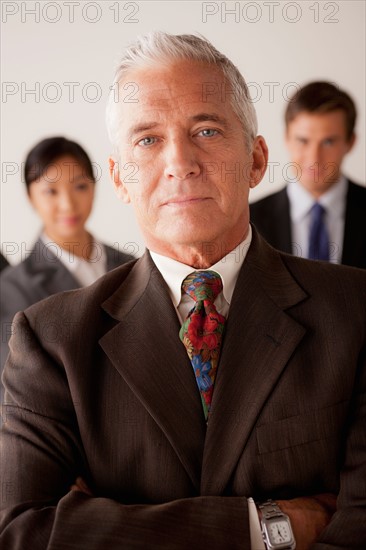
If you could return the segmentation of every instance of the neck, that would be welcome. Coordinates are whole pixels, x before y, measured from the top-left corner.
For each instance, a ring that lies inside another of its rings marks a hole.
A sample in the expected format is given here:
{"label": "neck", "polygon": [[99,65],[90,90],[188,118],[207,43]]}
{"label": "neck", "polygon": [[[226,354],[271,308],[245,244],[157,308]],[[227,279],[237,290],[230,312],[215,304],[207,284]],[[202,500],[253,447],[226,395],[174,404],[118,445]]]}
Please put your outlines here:
{"label": "neck", "polygon": [[308,185],[300,180],[301,185],[310,193],[315,200],[317,200],[334,186],[339,180],[341,176],[339,172],[335,177],[328,181],[324,181],[317,187],[314,185]]}
{"label": "neck", "polygon": [[165,256],[196,269],[207,269],[219,261],[233,250],[245,239],[248,234],[248,227],[245,233],[236,239],[229,242],[221,241],[217,243],[213,242],[201,242],[188,245],[178,245],[174,244],[166,246],[147,245],[149,249],[158,254]]}
{"label": "neck", "polygon": [[80,234],[70,237],[66,239],[53,234],[49,232],[46,232],[47,236],[61,248],[76,256],[80,257],[86,260],[89,260],[90,254],[93,251],[91,245],[93,241],[92,236],[84,229]]}

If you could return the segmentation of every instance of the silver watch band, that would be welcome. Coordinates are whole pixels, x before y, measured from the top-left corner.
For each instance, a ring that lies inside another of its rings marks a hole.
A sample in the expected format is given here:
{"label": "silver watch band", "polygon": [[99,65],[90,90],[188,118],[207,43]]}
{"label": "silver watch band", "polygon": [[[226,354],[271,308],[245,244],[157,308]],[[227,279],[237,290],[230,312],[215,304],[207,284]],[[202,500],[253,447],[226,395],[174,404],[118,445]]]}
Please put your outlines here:
{"label": "silver watch band", "polygon": [[276,502],[270,499],[266,501],[266,502],[258,504],[258,507],[261,511],[262,515],[264,519],[269,519],[273,517],[281,515],[285,515],[284,514]]}

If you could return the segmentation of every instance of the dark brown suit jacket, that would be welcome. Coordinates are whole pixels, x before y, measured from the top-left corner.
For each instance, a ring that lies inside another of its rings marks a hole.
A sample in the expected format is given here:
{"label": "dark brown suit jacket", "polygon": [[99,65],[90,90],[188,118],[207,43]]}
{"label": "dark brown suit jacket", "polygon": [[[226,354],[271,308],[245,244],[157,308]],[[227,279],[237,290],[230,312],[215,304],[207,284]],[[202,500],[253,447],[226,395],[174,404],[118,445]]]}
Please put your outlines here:
{"label": "dark brown suit jacket", "polygon": [[[292,252],[292,240],[290,209],[290,205],[286,187],[281,190],[251,204],[250,209],[250,218],[258,230],[271,245],[278,249],[288,253]],[[349,180],[346,198],[345,223],[343,241],[343,246],[341,264],[362,268],[366,268],[366,188]]]}
{"label": "dark brown suit jacket", "polygon": [[[325,492],[339,493],[337,513],[313,549],[366,549],[366,431],[365,390],[366,274],[362,270],[303,260],[274,250],[254,231],[252,244],[241,270],[231,304],[213,398],[212,413],[206,430],[200,398],[190,361],[178,336],[179,323],[165,283],[148,254],[110,273],[88,288],[56,295],[17,315],[10,356],[4,372],[5,395],[2,470],[2,517],[0,542],[7,549],[128,549],[250,549],[247,498],[288,498]],[[94,498],[68,489],[81,474],[94,492]]]}

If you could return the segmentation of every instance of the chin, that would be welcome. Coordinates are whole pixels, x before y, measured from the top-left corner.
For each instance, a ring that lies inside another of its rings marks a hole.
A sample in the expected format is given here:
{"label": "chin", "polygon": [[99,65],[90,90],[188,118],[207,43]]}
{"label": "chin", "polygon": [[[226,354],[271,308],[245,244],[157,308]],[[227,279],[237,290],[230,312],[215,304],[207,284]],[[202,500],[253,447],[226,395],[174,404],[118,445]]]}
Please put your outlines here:
{"label": "chin", "polygon": [[301,180],[301,182],[305,188],[309,190],[310,192],[319,194],[323,193],[329,189],[335,182],[337,180],[327,181],[323,181],[325,180],[314,182],[314,180]]}
{"label": "chin", "polygon": [[78,236],[79,238],[80,232],[78,231],[62,231],[64,232],[60,233],[60,240],[62,240],[66,242],[69,241],[77,242]]}
{"label": "chin", "polygon": [[165,241],[168,237],[170,243],[181,245],[192,246],[204,242],[210,242],[217,239],[217,235],[213,235],[212,231],[207,226],[205,229],[192,227],[189,227],[185,226],[178,228],[170,228],[165,231],[161,236]]}

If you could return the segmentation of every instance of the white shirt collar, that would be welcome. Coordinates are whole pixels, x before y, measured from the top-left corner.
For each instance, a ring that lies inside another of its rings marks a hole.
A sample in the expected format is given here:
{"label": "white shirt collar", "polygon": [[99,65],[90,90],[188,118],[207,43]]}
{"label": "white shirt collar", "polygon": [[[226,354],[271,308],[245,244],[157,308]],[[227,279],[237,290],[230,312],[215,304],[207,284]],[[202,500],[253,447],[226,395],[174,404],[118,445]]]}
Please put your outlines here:
{"label": "white shirt collar", "polygon": [[49,237],[44,231],[40,237],[47,250],[54,254],[57,259],[62,263],[79,283],[82,286],[86,286],[92,283],[101,276],[107,272],[107,257],[105,247],[99,242],[93,239],[92,246],[90,251],[91,255],[90,262],[72,253],[72,242],[70,242],[70,248],[68,249],[62,248],[49,238]]}
{"label": "white shirt collar", "polygon": [[[80,265],[88,262],[82,258],[72,253],[72,243],[71,241],[69,249],[63,248],[61,247],[51,239],[50,240],[49,236],[43,231],[40,237],[44,245],[61,261],[70,272],[76,272]],[[103,248],[101,244],[93,239],[93,245],[97,248]]]}
{"label": "white shirt collar", "polygon": [[[226,302],[230,305],[232,297],[238,276],[252,240],[252,230],[249,224],[248,236],[237,247],[208,269],[213,270],[220,274],[223,284],[223,292]],[[152,251],[150,251],[151,256],[155,264],[159,270],[168,286],[171,298],[176,309],[181,301],[181,285],[183,280],[196,269],[192,267]]]}
{"label": "white shirt collar", "polygon": [[[313,196],[297,181],[291,181],[287,187],[287,191],[290,202],[291,212],[291,217],[294,222],[297,222],[304,218],[309,212],[315,201]],[[347,180],[342,174],[340,178],[336,183],[332,185],[328,191],[321,195],[318,201],[324,207],[328,213],[338,217],[343,217],[345,212],[345,197],[347,193]]]}

